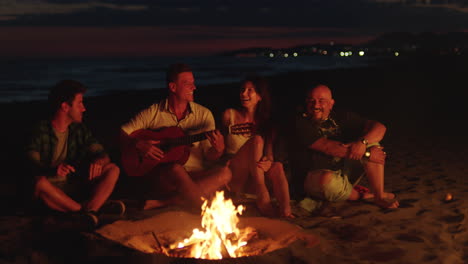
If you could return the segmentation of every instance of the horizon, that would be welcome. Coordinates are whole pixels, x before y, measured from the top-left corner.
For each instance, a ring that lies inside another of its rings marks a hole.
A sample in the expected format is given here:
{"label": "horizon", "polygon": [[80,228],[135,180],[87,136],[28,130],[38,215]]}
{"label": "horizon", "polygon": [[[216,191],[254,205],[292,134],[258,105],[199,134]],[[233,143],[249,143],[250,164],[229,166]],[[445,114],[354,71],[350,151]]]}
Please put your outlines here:
{"label": "horizon", "polygon": [[328,42],[357,44],[390,32],[466,32],[468,28],[468,9],[464,7],[463,1],[452,1],[448,4],[442,4],[438,1],[350,0],[306,1],[302,0],[287,2],[278,0],[264,1],[228,0],[221,2],[217,0],[207,0],[200,2],[193,2],[182,0],[159,1],[155,2],[146,0],[100,0],[91,2],[82,0],[68,0],[64,1],[50,0],[0,0],[0,57],[60,57],[81,56],[92,57],[175,56],[204,56],[229,51],[255,47],[270,47],[275,49],[321,42]]}
{"label": "horizon", "polygon": [[[210,56],[225,52],[258,47],[268,47],[274,49],[278,49],[317,43],[333,43],[360,44],[376,38],[374,36],[332,37],[296,37],[294,38],[265,36],[273,33],[306,32],[321,31],[321,29],[309,28],[304,29],[276,28],[270,28],[268,31],[264,28],[249,29],[254,37],[229,37],[221,36],[214,38],[194,40],[190,38],[192,33],[190,28],[185,27],[181,28],[177,27],[170,28],[156,27],[126,27],[104,28],[72,27],[1,27],[3,34],[0,35],[0,43],[2,43],[2,50],[0,50],[0,57],[34,57],[38,58],[63,57],[113,57],[174,56]],[[212,31],[212,28],[203,28],[195,27],[198,34],[202,35]],[[150,37],[154,35],[167,35],[170,40]],[[115,36],[127,36],[125,41],[118,40]],[[179,31],[178,36],[171,36],[171,31]],[[218,27],[217,31],[223,31],[228,29]],[[37,39],[39,31],[41,38]],[[266,37],[260,38],[261,33]],[[18,42],[27,43],[22,45]]]}
{"label": "horizon", "polygon": [[[51,50],[43,49],[37,53],[37,50],[29,50],[29,53],[19,48],[17,53],[2,54],[0,49],[0,58],[9,59],[82,59],[97,59],[101,58],[106,59],[113,58],[120,59],[126,59],[147,57],[152,58],[170,58],[179,57],[183,58],[188,57],[192,58],[218,56],[227,54],[231,52],[241,51],[253,49],[264,49],[281,50],[318,45],[329,46],[336,46],[345,45],[356,46],[369,44],[373,41],[378,40],[379,38],[391,35],[408,33],[409,32],[388,32],[374,36],[365,36],[350,38],[345,37],[337,38],[311,38],[304,41],[302,39],[291,42],[289,39],[272,42],[258,44],[258,40],[254,42],[259,45],[252,46],[244,45],[235,45],[230,49],[226,49],[222,46],[216,49],[211,46],[200,43],[199,47],[205,47],[198,52],[188,51],[184,53],[179,51],[177,48],[171,51],[160,49],[152,52],[147,49],[136,51],[138,43],[133,43],[137,46],[128,45],[124,47],[119,47],[109,50],[107,45],[102,44],[98,45],[107,50],[103,53],[101,49],[89,51],[83,49],[79,43],[75,46],[66,48],[59,52],[51,45]],[[429,33],[435,35],[445,35],[462,33],[468,36],[468,32],[463,30],[455,32],[425,32],[409,33],[413,36],[416,36]],[[27,38],[22,34],[17,34],[24,39]],[[127,28],[128,31],[133,31],[133,28]],[[52,43],[57,40],[49,39]],[[0,42],[2,42],[2,37],[0,34]],[[11,35],[5,34],[10,39]],[[77,30],[83,30],[82,27]],[[56,28],[51,29],[56,31]],[[4,48],[9,46],[4,45]]]}

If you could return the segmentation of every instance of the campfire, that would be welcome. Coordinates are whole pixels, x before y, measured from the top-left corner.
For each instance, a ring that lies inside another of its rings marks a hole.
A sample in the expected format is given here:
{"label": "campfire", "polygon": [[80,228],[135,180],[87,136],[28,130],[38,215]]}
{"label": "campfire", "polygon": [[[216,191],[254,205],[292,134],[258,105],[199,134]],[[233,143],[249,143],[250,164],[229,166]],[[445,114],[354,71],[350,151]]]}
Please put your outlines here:
{"label": "campfire", "polygon": [[175,258],[210,259],[209,261],[228,261],[237,258],[249,258],[262,256],[286,247],[297,240],[301,240],[308,247],[316,245],[319,241],[315,236],[306,233],[298,226],[282,220],[263,217],[238,217],[247,209],[242,205],[235,206],[230,199],[224,199],[224,193],[219,191],[211,201],[205,200],[203,204],[201,217],[197,215],[175,208],[167,208],[163,210],[141,212],[141,215],[129,216],[133,219],[117,221],[102,227],[96,232],[104,237],[128,247],[155,257]]}
{"label": "campfire", "polygon": [[247,227],[242,229],[238,228],[239,219],[237,215],[241,215],[245,208],[241,205],[236,207],[231,200],[225,200],[223,191],[216,193],[215,197],[210,203],[206,199],[202,206],[202,219],[201,224],[204,231],[194,228],[191,236],[180,242],[170,245],[170,250],[164,250],[171,255],[171,251],[179,252],[182,251],[188,253],[186,257],[209,259],[221,259],[224,257],[231,257],[231,258],[247,256],[242,249],[256,233],[253,228]]}

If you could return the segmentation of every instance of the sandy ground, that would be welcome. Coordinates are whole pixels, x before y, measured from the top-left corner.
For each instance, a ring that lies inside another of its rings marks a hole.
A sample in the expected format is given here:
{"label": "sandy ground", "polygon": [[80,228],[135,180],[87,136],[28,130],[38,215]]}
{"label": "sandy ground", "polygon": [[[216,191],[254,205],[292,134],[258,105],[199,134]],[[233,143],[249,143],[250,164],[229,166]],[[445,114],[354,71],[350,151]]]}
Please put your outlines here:
{"label": "sandy ground", "polygon": [[[284,87],[293,87],[301,91],[311,83],[322,82],[330,85],[335,91],[335,100],[343,106],[350,107],[363,114],[383,122],[388,128],[383,144],[388,154],[385,184],[386,190],[396,193],[401,207],[396,210],[381,210],[368,201],[334,203],[320,216],[311,216],[300,209],[295,200],[291,201],[296,218],[291,220],[275,219],[298,227],[302,232],[316,237],[320,243],[311,247],[298,240],[281,249],[256,258],[239,259],[236,263],[462,263],[468,263],[468,235],[466,222],[468,187],[466,159],[467,155],[466,130],[463,125],[465,113],[464,99],[456,92],[467,87],[465,77],[468,70],[464,68],[465,58],[451,58],[414,63],[391,64],[387,66],[363,69],[294,73],[272,77],[274,96],[284,109],[292,109],[300,100],[299,96],[284,92]],[[161,263],[199,263],[190,259],[174,259],[155,254],[142,253],[123,245],[110,241],[97,232],[73,232],[49,233],[44,227],[43,218],[28,211],[22,202],[26,197],[21,187],[24,181],[21,175],[21,143],[29,124],[43,112],[43,102],[0,105],[3,123],[10,124],[11,129],[3,129],[1,136],[6,139],[1,158],[4,169],[4,179],[0,189],[1,200],[3,208],[0,218],[0,263],[40,263],[101,262],[105,260],[122,263],[154,262]],[[137,111],[162,95],[158,92],[148,93],[130,93],[114,95],[104,98],[89,98],[87,123],[94,129],[96,135],[112,153],[116,154],[115,143],[119,125]],[[196,100],[218,113],[236,101],[237,84],[215,87],[199,87]],[[167,210],[139,211],[130,207],[129,213],[120,220],[134,221],[155,216]],[[258,213],[252,208],[244,217],[257,217]],[[454,197],[450,202],[443,201],[448,192]],[[278,111],[279,117],[284,117],[287,112]],[[367,186],[365,179],[361,184]]]}

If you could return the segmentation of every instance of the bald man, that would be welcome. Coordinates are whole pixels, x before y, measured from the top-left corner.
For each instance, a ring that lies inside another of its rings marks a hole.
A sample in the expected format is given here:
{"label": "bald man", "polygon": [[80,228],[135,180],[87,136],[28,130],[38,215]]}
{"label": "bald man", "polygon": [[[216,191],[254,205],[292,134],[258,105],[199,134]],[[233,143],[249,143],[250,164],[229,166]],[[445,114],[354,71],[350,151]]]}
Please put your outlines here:
{"label": "bald man", "polygon": [[[335,103],[330,88],[324,85],[318,85],[306,91],[305,108],[296,118],[294,137],[294,150],[292,154],[293,183],[304,199],[299,203],[303,208],[311,212],[320,207],[323,201],[332,202],[347,200],[372,199],[375,204],[382,208],[396,208],[400,205],[395,198],[395,194],[384,192],[384,167],[386,155],[379,143],[385,135],[386,128],[382,123],[364,118],[352,112],[336,112],[332,110]],[[349,180],[357,165],[363,169],[371,187],[371,191],[365,193],[354,187],[360,178],[353,184]]]}

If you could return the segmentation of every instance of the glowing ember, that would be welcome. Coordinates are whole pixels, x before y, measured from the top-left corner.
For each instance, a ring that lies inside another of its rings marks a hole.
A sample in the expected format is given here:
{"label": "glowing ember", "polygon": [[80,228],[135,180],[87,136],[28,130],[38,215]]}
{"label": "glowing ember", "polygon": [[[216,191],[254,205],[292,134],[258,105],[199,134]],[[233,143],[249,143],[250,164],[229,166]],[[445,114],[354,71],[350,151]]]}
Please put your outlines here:
{"label": "glowing ember", "polygon": [[189,257],[208,259],[222,259],[223,257],[239,257],[244,256],[241,248],[247,244],[247,240],[254,232],[253,228],[248,227],[242,230],[236,227],[239,221],[237,214],[241,215],[244,208],[241,204],[236,208],[230,199],[225,201],[224,197],[224,193],[221,191],[216,193],[216,197],[212,201],[209,208],[207,199],[202,206],[202,226],[206,231],[194,229],[191,237],[186,239],[182,242],[177,243],[170,246],[170,249],[191,247]]}

